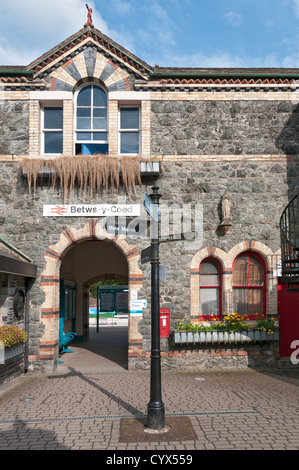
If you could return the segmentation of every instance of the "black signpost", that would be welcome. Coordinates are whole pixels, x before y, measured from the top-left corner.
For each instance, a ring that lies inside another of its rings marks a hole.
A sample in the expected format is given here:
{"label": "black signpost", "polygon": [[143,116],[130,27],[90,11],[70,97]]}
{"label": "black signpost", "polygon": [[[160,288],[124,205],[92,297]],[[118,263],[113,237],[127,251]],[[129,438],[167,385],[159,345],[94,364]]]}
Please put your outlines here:
{"label": "black signpost", "polygon": [[145,208],[152,218],[153,228],[151,236],[151,370],[150,393],[150,402],[148,403],[147,420],[147,429],[156,432],[162,431],[165,427],[165,414],[164,403],[162,402],[161,385],[161,364],[160,341],[160,309],[159,276],[159,220],[158,216],[159,212],[159,201],[161,196],[158,192],[159,188],[155,182],[152,188],[153,192],[150,196],[145,195]]}

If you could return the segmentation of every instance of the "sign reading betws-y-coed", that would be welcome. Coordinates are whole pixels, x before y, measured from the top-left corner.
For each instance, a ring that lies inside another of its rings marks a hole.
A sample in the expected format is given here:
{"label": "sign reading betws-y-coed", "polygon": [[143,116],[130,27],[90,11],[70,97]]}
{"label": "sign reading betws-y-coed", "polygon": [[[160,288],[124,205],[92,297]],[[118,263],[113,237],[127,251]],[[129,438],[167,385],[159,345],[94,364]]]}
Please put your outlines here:
{"label": "sign reading betws-y-coed", "polygon": [[98,217],[115,216],[113,217],[128,216],[140,216],[140,205],[136,204],[115,204],[87,205],[82,204],[78,205],[43,205],[43,216],[46,217],[62,217],[85,217],[89,216]]}

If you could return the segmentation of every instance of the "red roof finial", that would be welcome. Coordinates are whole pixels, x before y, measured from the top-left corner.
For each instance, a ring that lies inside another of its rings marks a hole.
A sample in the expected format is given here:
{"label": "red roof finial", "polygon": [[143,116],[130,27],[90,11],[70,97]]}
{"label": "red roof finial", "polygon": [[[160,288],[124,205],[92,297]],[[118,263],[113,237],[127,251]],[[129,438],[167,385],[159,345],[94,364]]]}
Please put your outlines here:
{"label": "red roof finial", "polygon": [[92,22],[92,9],[90,8],[89,7],[87,3],[86,2],[86,7],[88,11],[88,17],[87,21],[84,26],[85,27],[89,25],[93,27],[94,26]]}

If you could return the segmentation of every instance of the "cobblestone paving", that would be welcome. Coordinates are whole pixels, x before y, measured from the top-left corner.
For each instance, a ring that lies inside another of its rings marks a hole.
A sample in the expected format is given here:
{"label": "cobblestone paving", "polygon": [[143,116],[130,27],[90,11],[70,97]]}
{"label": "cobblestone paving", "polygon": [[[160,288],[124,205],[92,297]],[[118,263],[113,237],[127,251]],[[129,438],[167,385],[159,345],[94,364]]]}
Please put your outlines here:
{"label": "cobblestone paving", "polygon": [[121,451],[146,450],[151,451],[232,450],[299,450],[298,432],[299,418],[299,368],[265,371],[246,370],[218,372],[194,372],[162,371],[162,395],[166,416],[189,416],[197,438],[191,441],[170,441],[164,436],[163,441],[120,443],[120,423],[122,418],[129,417],[136,419],[144,418],[150,398],[150,371],[127,371],[127,337],[125,328],[107,328],[100,329],[99,334],[92,334],[87,346],[78,344],[70,346],[74,353],[64,354],[55,373],[36,375],[29,373],[0,388],[0,450],[92,450]]}
{"label": "cobblestone paving", "polygon": [[43,450],[51,449],[118,450],[207,450],[235,449],[242,450],[264,449],[299,450],[298,432],[299,418],[299,370],[253,371],[206,372],[202,373],[162,372],[162,396],[167,416],[180,415],[189,416],[197,437],[195,441],[186,441],[147,443],[119,443],[120,418],[133,416],[137,419],[146,414],[149,397],[150,376],[149,371],[130,372],[126,371],[100,372],[96,373],[88,368],[86,373],[66,365],[53,374],[41,375],[25,375],[0,390],[0,450],[10,449]]}

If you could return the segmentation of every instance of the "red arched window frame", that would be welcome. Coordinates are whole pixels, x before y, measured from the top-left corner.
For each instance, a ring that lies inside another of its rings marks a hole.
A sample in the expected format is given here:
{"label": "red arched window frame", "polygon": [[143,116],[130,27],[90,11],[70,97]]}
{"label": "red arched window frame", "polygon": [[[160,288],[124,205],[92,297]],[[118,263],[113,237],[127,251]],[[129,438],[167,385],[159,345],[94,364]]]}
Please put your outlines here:
{"label": "red arched window frame", "polygon": [[[258,254],[249,250],[238,255],[233,264],[232,275],[232,279],[233,291],[236,289],[246,289],[246,312],[235,312],[233,313],[246,314],[249,320],[254,320],[261,314],[266,317],[267,308],[266,303],[266,294],[267,290],[266,279],[266,267],[265,262],[262,257]],[[262,303],[263,301],[262,311],[255,314],[248,313],[249,303],[249,292],[254,289],[262,290]],[[246,284],[240,285],[234,283],[234,269],[236,261],[242,257],[246,257]],[[263,281],[262,284],[258,284],[250,283],[249,268],[250,266],[249,262],[249,258],[258,260],[262,268]],[[233,294],[233,302],[235,308],[234,292]]]}
{"label": "red arched window frame", "polygon": [[[222,320],[222,268],[220,262],[216,259],[212,257],[208,257],[203,260],[200,265],[199,270],[199,305],[200,307],[199,320]],[[201,295],[203,289],[217,289],[218,293],[218,314],[202,314],[201,309]],[[206,285],[201,285],[202,273],[202,266],[209,262],[213,263],[217,267],[219,283],[214,285],[213,283]]]}

